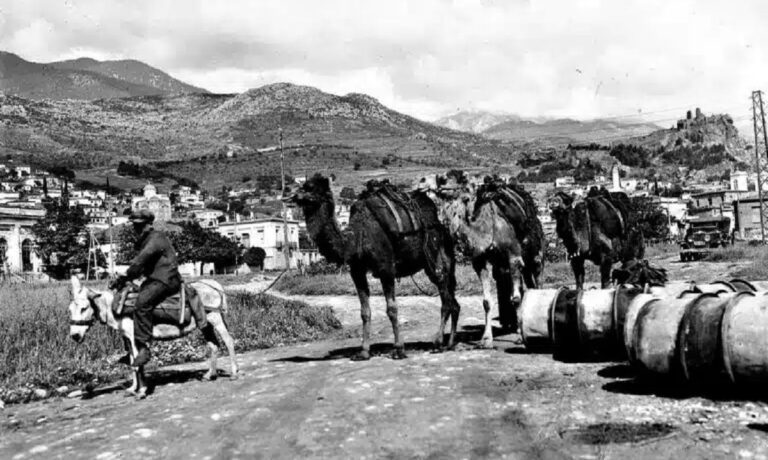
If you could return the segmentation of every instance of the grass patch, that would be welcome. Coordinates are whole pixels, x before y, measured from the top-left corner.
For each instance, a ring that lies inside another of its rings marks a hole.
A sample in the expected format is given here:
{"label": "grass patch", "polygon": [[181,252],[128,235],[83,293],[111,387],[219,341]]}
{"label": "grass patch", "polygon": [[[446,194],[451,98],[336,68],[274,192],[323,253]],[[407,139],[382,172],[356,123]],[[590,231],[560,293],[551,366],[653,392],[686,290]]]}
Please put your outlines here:
{"label": "grass patch", "polygon": [[[0,286],[0,385],[0,400],[7,402],[22,402],[33,398],[33,389],[40,388],[50,390],[63,386],[77,386],[99,384],[123,379],[129,370],[124,366],[110,363],[110,357],[124,353],[121,340],[117,333],[100,324],[93,326],[82,344],[77,344],[69,338],[69,316],[67,308],[70,301],[69,283],[34,285],[26,284]],[[329,307],[314,307],[301,302],[283,300],[272,296],[240,292],[228,293],[229,312],[225,317],[239,352],[325,337],[341,329],[341,325]],[[177,341],[153,343],[153,367],[205,359],[206,353],[201,333],[195,332]],[[103,288],[103,283],[93,286]]]}
{"label": "grass patch", "polygon": [[748,280],[768,280],[768,247],[764,246],[753,246],[747,245],[745,246],[737,246],[733,248],[734,252],[738,249],[742,249],[744,254],[743,258],[736,260],[741,261],[749,260],[751,262],[744,267],[736,270],[731,273],[732,277]]}
{"label": "grass patch", "polygon": [[723,248],[717,248],[711,249],[704,259],[705,260],[713,262],[742,262],[753,259],[766,256],[766,248],[757,246],[738,245],[736,246],[730,246]]}
{"label": "grass patch", "polygon": [[[290,295],[356,295],[356,291],[350,275],[346,273],[314,275],[299,275],[296,271],[285,274],[272,288],[278,291]],[[411,277],[399,279],[396,285],[396,294],[400,296],[427,295],[434,296],[438,295],[437,289],[422,271]],[[574,279],[569,262],[557,262],[546,265],[541,279],[544,287],[557,287],[565,285],[573,285]],[[463,264],[456,267],[457,288],[456,293],[460,295],[477,295],[482,294],[482,289],[479,279],[471,266]],[[599,269],[593,264],[589,261],[585,265],[587,282],[600,282]],[[380,282],[369,274],[368,278],[371,295],[383,295]]]}

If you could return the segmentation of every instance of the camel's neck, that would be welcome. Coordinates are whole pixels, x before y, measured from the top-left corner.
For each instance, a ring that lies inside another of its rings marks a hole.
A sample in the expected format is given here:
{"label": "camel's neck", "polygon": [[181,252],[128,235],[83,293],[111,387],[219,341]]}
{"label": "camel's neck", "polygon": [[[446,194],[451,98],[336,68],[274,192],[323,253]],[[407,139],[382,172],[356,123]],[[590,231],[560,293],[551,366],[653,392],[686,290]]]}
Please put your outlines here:
{"label": "camel's neck", "polygon": [[[476,217],[478,219],[473,219],[472,215],[475,202],[475,198],[470,194],[466,194],[454,199],[442,200],[438,200],[438,207],[440,214],[441,221],[447,226],[451,234],[459,236],[462,240],[480,243],[481,241],[488,240],[492,235],[492,229],[488,228],[485,224],[488,219],[484,219],[482,215]],[[463,198],[469,198],[466,202]]]}
{"label": "camel's neck", "polygon": [[318,247],[319,252],[330,262],[341,263],[346,261],[347,248],[346,241],[335,217],[335,203],[331,200],[321,204],[319,207],[311,209],[304,209],[306,220],[308,233]]}

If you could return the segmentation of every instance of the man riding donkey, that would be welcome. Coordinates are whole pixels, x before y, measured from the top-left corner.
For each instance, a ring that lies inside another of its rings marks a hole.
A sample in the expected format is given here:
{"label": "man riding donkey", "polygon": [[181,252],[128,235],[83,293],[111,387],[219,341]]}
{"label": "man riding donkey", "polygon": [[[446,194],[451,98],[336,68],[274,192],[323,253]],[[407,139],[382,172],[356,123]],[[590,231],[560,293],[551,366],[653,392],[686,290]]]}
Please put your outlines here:
{"label": "man riding donkey", "polygon": [[[152,226],[155,217],[149,210],[139,210],[132,213],[129,219],[138,237],[135,248],[137,252],[125,275],[119,277],[110,283],[109,289],[123,290],[127,282],[145,276],[136,297],[134,311],[134,337],[137,354],[132,364],[128,354],[119,361],[137,367],[146,365],[150,358],[149,344],[152,338],[153,324],[153,310],[167,298],[178,293],[182,287],[182,279],[179,272],[176,252],[167,236]],[[192,288],[186,292],[192,314],[199,329],[203,329],[207,324],[206,314],[197,295]]]}

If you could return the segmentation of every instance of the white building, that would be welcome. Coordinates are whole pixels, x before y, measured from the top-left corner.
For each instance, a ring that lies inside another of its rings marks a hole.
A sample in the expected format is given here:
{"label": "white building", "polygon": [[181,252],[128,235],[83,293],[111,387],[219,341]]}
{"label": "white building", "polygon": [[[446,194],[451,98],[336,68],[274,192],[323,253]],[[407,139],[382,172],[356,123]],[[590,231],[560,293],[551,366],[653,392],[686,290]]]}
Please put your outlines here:
{"label": "white building", "polygon": [[0,270],[5,274],[23,272],[42,272],[42,263],[35,250],[34,234],[31,229],[34,224],[45,216],[45,210],[37,207],[16,207],[3,204],[0,208]]}
{"label": "white building", "polygon": [[192,214],[193,219],[203,228],[211,228],[218,227],[219,223],[218,219],[225,214],[222,211],[214,209],[202,209],[198,210],[195,210]]}
{"label": "white building", "polygon": [[[275,217],[266,217],[249,220],[219,223],[218,232],[230,238],[237,239],[245,248],[258,247],[263,248],[266,254],[264,264],[264,269],[285,269],[284,257],[282,252],[284,244],[283,219]],[[292,269],[296,267],[296,261],[302,258],[298,250],[299,238],[299,222],[294,220],[287,220],[288,235],[291,264]]]}
{"label": "white building", "polygon": [[156,221],[167,221],[171,219],[172,211],[169,197],[157,193],[156,187],[148,183],[143,190],[143,195],[139,197],[132,197],[132,209],[135,211],[143,209],[146,209],[153,213]]}

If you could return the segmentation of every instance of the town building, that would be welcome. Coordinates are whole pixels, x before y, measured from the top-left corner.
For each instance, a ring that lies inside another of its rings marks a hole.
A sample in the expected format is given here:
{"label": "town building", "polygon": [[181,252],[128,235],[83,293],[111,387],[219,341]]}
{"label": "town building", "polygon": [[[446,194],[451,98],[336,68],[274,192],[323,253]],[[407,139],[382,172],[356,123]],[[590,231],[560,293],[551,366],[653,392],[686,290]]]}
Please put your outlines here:
{"label": "town building", "polygon": [[0,270],[4,274],[24,272],[42,272],[42,262],[35,250],[36,246],[32,226],[45,216],[45,210],[40,207],[23,207],[4,204],[0,206]]}
{"label": "town building", "polygon": [[[219,223],[218,232],[223,235],[238,241],[246,248],[257,247],[264,249],[266,256],[264,262],[264,269],[285,269],[285,263],[282,251],[284,246],[284,224],[283,219],[276,217],[264,217],[242,221],[238,215],[235,220]],[[287,220],[291,268],[296,268],[298,260],[303,260],[299,249],[299,222],[295,220]]]}
{"label": "town building", "polygon": [[201,210],[196,210],[191,213],[191,217],[203,228],[213,228],[218,227],[219,223],[219,219],[224,215],[224,212],[219,210],[213,209],[199,209]]}
{"label": "town building", "polygon": [[138,197],[132,197],[131,209],[135,211],[145,209],[153,213],[156,221],[167,221],[171,219],[172,215],[172,210],[170,200],[168,196],[157,193],[157,189],[154,185],[148,184],[143,188],[143,195]]}
{"label": "town building", "polygon": [[[761,210],[759,197],[755,196],[747,198],[743,198],[737,201],[733,201],[732,204],[734,211],[734,228],[740,238],[750,240],[752,239],[757,240],[761,239],[762,234],[761,227]],[[764,195],[763,199],[768,201],[768,196]]]}

